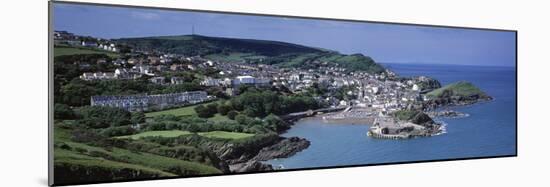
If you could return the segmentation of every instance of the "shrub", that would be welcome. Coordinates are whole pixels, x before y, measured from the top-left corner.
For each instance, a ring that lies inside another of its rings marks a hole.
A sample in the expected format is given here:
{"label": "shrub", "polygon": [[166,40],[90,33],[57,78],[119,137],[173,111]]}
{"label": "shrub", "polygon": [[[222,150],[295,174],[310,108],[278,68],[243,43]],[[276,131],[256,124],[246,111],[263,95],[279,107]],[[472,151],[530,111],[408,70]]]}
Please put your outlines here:
{"label": "shrub", "polygon": [[235,120],[235,118],[238,114],[238,112],[234,110],[232,110],[227,113],[227,117],[232,120]]}
{"label": "shrub", "polygon": [[81,107],[78,113],[82,118],[77,121],[81,124],[86,126],[90,128],[106,128],[112,126],[121,126],[130,124],[131,118],[131,113],[123,109],[117,108],[108,107],[92,106]]}
{"label": "shrub", "polygon": [[229,111],[230,112],[233,109],[230,105],[222,104],[217,107],[217,112],[221,114],[222,115],[227,115]]}
{"label": "shrub", "polygon": [[103,129],[101,133],[105,136],[110,137],[117,136],[121,136],[135,134],[136,132],[136,130],[130,126],[121,126],[119,127],[111,127],[104,129]]}
{"label": "shrub", "polygon": [[62,104],[56,103],[54,106],[54,117],[56,120],[59,119],[73,119],[75,116],[74,112],[68,105],[64,104]]}

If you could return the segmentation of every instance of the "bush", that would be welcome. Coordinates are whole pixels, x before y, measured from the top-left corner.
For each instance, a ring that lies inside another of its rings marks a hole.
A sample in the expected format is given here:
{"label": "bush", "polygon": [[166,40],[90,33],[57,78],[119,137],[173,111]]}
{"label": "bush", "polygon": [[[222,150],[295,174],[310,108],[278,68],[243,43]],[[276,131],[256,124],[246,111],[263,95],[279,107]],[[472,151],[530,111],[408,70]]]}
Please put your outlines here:
{"label": "bush", "polygon": [[63,149],[68,150],[72,150],[72,147],[71,147],[65,143],[61,142],[62,143],[56,143],[55,146],[60,148]]}
{"label": "bush", "polygon": [[264,119],[266,127],[276,132],[281,132],[290,128],[290,124],[289,124],[281,119],[277,116],[273,114],[270,114]]}
{"label": "bush", "polygon": [[247,116],[242,114],[239,114],[235,116],[235,119],[238,123],[243,124],[247,124],[248,118]]}
{"label": "bush", "polygon": [[238,112],[234,110],[232,110],[227,113],[227,117],[232,120],[235,120],[235,118],[238,114]]}
{"label": "bush", "polygon": [[56,103],[54,106],[54,119],[58,120],[59,119],[72,119],[75,117],[75,113],[74,112],[68,105],[64,104]]}
{"label": "bush", "polygon": [[197,105],[199,106],[195,107],[195,111],[198,115],[199,117],[203,118],[207,118],[212,117],[217,113],[217,109],[218,105],[215,103],[211,103],[213,104],[203,105]]}
{"label": "bush", "polygon": [[130,124],[131,120],[131,113],[123,109],[117,108],[108,107],[92,106],[81,107],[78,113],[82,118],[77,121],[81,124],[93,129],[101,128],[105,128],[113,126],[121,126]]}
{"label": "bush", "polygon": [[221,114],[222,115],[227,115],[229,111],[231,111],[233,109],[230,105],[224,104],[222,104],[217,107],[217,112]]}
{"label": "bush", "polygon": [[206,105],[206,107],[209,113],[213,114],[212,115],[217,113],[218,112],[217,107],[218,109],[218,104],[216,103],[213,103]]}
{"label": "bush", "polygon": [[119,127],[111,127],[104,129],[103,129],[101,133],[105,136],[109,137],[120,136],[131,135],[136,133],[136,130],[134,129],[130,126],[121,126]]}

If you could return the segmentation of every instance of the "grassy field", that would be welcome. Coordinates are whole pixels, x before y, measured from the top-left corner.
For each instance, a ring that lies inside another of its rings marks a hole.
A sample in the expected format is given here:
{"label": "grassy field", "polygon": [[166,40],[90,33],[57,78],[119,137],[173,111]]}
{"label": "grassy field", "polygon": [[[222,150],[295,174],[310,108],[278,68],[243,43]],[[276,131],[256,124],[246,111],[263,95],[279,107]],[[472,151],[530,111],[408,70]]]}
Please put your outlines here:
{"label": "grassy field", "polygon": [[118,58],[120,55],[117,53],[106,51],[94,49],[81,48],[73,47],[54,47],[54,57],[65,55],[84,54],[105,54],[109,56],[114,58]]}
{"label": "grassy field", "polygon": [[210,59],[221,61],[238,62],[245,60],[255,60],[267,58],[266,56],[258,55],[257,55],[253,53],[231,53],[227,55],[217,54],[207,55],[206,57]]}
{"label": "grassy field", "polygon": [[244,133],[231,132],[221,131],[210,131],[212,132],[208,132],[198,133],[199,135],[210,138],[214,138],[231,139],[239,139],[246,138],[254,136],[254,134]]}
{"label": "grassy field", "polygon": [[139,165],[107,160],[82,154],[77,153],[72,151],[57,148],[53,150],[55,159],[54,164],[57,166],[64,165],[68,165],[74,167],[97,167],[102,168],[108,170],[112,170],[129,169],[145,173],[154,174],[163,177],[177,176],[177,175],[157,169],[147,167]]}
{"label": "grassy field", "polygon": [[233,121],[235,121],[230,119],[226,116],[224,116],[218,113],[216,114],[212,117],[208,118],[208,120],[216,122],[224,122],[222,121],[228,122]]}
{"label": "grassy field", "polygon": [[[54,165],[61,166],[88,168],[101,168],[114,172],[131,169],[135,171],[142,172],[159,176],[175,176],[177,175],[168,171],[176,166],[177,167],[194,174],[210,174],[221,173],[221,171],[212,166],[196,162],[188,161],[142,152],[137,152],[119,148],[113,148],[107,149],[82,143],[74,142],[70,139],[70,130],[56,127],[54,131],[54,144],[63,146],[56,146],[54,149]],[[174,134],[167,133],[169,136]]]}
{"label": "grassy field", "polygon": [[460,81],[445,86],[432,91],[426,94],[429,97],[440,97],[443,93],[444,91],[449,90],[447,91],[452,91],[452,94],[458,96],[469,96],[477,94],[481,95],[485,94],[485,93],[471,83],[469,82],[464,81]]}
{"label": "grassy field", "polygon": [[[193,106],[189,106],[178,108],[160,111],[145,113],[146,117],[150,118],[162,115],[166,115],[183,116],[197,116],[197,114],[194,109],[194,108],[199,105],[191,105]],[[208,120],[216,122],[227,121],[234,121],[225,116],[221,115],[218,113],[212,117],[208,118]]]}
{"label": "grassy field", "polygon": [[[144,137],[151,137],[155,136],[166,137],[176,137],[184,135],[192,134],[192,133],[188,131],[174,130],[170,130],[168,131],[149,131],[136,134],[135,135],[123,136],[117,137],[120,138],[125,138],[138,139]],[[210,132],[202,132],[198,133],[198,135],[210,138],[232,139],[239,139],[246,138],[254,136],[254,134],[244,133],[233,132],[219,131],[212,131]]]}
{"label": "grassy field", "polygon": [[146,117],[153,117],[162,115],[166,115],[185,116],[196,116],[197,114],[194,109],[197,105],[192,105],[194,106],[189,106],[173,109],[165,110],[161,111],[153,112],[146,113]]}

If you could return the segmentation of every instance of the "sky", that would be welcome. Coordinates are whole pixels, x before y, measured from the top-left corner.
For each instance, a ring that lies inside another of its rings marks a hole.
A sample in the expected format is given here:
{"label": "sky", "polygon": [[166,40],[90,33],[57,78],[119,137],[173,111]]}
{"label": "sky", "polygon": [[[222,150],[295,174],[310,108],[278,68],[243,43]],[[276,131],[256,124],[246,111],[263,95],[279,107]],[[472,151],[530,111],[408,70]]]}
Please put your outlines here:
{"label": "sky", "polygon": [[55,3],[53,11],[53,20],[54,30],[64,30],[79,35],[113,39],[120,38],[152,36],[181,35],[191,34],[193,26],[196,34],[209,36],[271,40],[280,41],[333,50],[346,54],[360,53],[371,57],[377,62],[388,63],[474,65],[479,66],[515,66],[516,54],[516,37],[514,32],[448,28],[391,24],[292,18],[182,11],[86,5]]}

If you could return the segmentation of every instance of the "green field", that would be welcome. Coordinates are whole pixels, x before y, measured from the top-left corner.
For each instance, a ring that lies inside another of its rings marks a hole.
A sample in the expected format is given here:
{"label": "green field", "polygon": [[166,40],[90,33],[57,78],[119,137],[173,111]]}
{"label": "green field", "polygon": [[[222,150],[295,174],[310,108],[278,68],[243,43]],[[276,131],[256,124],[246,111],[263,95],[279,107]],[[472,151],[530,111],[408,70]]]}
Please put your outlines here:
{"label": "green field", "polygon": [[[193,116],[197,117],[197,114],[194,109],[194,108],[199,105],[191,105],[193,106],[189,106],[178,108],[160,111],[145,113],[146,117],[150,118],[162,115],[173,115],[178,117],[183,116]],[[234,121],[224,116],[217,113],[212,117],[208,118],[209,121],[217,122],[228,121]]]}
{"label": "green field", "polygon": [[245,60],[256,60],[268,58],[267,56],[259,55],[257,55],[253,53],[229,53],[228,55],[216,54],[206,55],[206,57],[213,60],[222,61],[235,62],[239,62]]}
{"label": "green field", "polygon": [[212,117],[208,118],[208,120],[216,122],[226,122],[235,121],[230,119],[226,116],[224,116],[218,113],[217,113]]}
{"label": "green field", "polygon": [[[142,173],[157,176],[177,176],[177,173],[171,173],[172,169],[176,167],[191,174],[214,174],[221,173],[220,170],[212,166],[201,163],[162,156],[144,152],[137,152],[115,147],[107,149],[102,147],[98,147],[71,141],[70,129],[59,128],[56,124],[54,138],[54,142],[56,146],[54,149],[54,164],[56,167],[73,168],[83,168],[84,170],[97,171],[98,168],[116,173],[120,171],[124,171],[131,170],[137,173]],[[169,132],[164,134],[172,135]]]}
{"label": "green field", "polygon": [[210,131],[212,132],[208,132],[198,133],[199,135],[210,138],[214,138],[231,139],[241,139],[250,137],[254,136],[254,134],[244,133],[233,132],[219,131]]}
{"label": "green field", "polygon": [[455,96],[469,96],[478,94],[479,95],[484,95],[486,94],[477,87],[471,83],[469,82],[463,81],[459,81],[434,90],[426,94],[429,97],[440,97],[443,93],[445,91],[449,91]]}
{"label": "green field", "polygon": [[[192,133],[188,131],[174,130],[170,130],[166,131],[149,131],[136,134],[127,136],[121,136],[117,138],[124,138],[139,139],[145,137],[164,137],[168,138],[181,136],[184,135],[192,134]],[[210,132],[203,132],[197,133],[198,135],[210,138],[232,139],[239,139],[246,138],[254,136],[254,134],[244,133],[233,132],[219,131],[212,131]]]}
{"label": "green field", "polygon": [[162,115],[166,115],[183,116],[196,116],[197,114],[194,109],[197,105],[192,105],[194,106],[189,106],[173,109],[165,110],[161,111],[153,112],[146,113],[146,117],[154,117]]}
{"label": "green field", "polygon": [[120,56],[118,53],[106,51],[95,49],[89,48],[71,47],[67,47],[63,46],[65,47],[54,47],[54,57],[66,55],[85,54],[105,54],[109,56],[114,58],[118,58]]}

